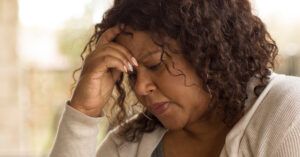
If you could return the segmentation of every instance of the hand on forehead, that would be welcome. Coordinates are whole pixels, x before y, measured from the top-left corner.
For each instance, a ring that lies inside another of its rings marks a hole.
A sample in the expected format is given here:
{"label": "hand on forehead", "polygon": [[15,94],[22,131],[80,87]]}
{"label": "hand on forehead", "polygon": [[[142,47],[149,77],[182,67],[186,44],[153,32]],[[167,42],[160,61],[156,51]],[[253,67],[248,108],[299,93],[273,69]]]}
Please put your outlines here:
{"label": "hand on forehead", "polygon": [[159,51],[161,51],[161,47],[153,42],[152,38],[150,37],[152,36],[147,33],[142,31],[136,31],[134,30],[130,27],[126,27],[124,31],[120,32],[120,34],[116,37],[115,42],[123,46],[128,49],[137,60],[142,60],[146,58],[148,56]]}

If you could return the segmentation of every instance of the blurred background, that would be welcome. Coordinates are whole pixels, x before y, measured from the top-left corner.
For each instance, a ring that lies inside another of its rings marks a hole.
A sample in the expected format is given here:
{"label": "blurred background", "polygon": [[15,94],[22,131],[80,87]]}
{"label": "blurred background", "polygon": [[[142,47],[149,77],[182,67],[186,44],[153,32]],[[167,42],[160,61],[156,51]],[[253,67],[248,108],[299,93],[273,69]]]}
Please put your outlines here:
{"label": "blurred background", "polygon": [[[93,31],[94,24],[100,21],[104,11],[112,5],[113,0],[0,0],[0,157],[23,156],[38,157],[47,156],[53,143],[59,119],[66,100],[70,98],[73,70],[79,67],[81,62],[80,54],[85,44]],[[262,18],[271,34],[278,44],[280,52],[278,59],[277,68],[276,72],[300,76],[300,0],[252,0],[255,14]],[[105,133],[105,129],[98,136],[100,142]],[[101,127],[104,128],[106,123]]]}

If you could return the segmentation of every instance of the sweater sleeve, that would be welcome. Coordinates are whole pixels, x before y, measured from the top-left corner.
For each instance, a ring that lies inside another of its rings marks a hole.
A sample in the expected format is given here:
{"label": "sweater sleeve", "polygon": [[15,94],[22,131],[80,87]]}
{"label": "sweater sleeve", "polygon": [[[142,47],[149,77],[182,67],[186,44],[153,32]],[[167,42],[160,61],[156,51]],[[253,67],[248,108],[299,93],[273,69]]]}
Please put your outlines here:
{"label": "sweater sleeve", "polygon": [[274,157],[300,157],[300,116],[297,117],[297,118],[291,126],[287,131],[282,142],[274,152]]}
{"label": "sweater sleeve", "polygon": [[49,157],[96,157],[97,137],[99,130],[99,123],[102,117],[96,118],[90,117],[74,109],[70,106],[66,104],[65,109],[60,122],[55,142]]}
{"label": "sweater sleeve", "polygon": [[116,144],[114,140],[113,141],[112,132],[109,132],[105,139],[103,141],[100,145],[97,152],[97,157],[119,157],[118,153],[118,149]]}

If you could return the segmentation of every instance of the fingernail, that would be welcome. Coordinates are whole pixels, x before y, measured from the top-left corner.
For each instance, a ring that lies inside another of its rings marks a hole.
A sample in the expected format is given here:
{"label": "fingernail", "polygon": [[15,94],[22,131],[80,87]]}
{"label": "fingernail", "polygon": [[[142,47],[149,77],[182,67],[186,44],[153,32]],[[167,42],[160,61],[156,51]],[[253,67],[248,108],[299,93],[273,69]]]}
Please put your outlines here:
{"label": "fingernail", "polygon": [[133,72],[133,67],[128,61],[128,66],[130,71]]}
{"label": "fingernail", "polygon": [[138,64],[137,60],[133,57],[131,59],[135,66],[138,66]]}
{"label": "fingernail", "polygon": [[123,67],[127,74],[128,71],[125,65]]}

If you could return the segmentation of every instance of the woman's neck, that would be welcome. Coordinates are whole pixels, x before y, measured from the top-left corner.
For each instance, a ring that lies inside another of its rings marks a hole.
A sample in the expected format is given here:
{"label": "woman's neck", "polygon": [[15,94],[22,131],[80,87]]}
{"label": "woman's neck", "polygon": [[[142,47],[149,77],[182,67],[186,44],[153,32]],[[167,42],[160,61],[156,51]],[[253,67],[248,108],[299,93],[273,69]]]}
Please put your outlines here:
{"label": "woman's neck", "polygon": [[[178,130],[169,130],[166,134],[164,138],[164,147],[166,150],[167,154],[172,154],[174,157],[174,154],[181,154],[182,151],[186,153],[190,152],[190,156],[193,156],[193,154],[197,154],[203,156],[218,156],[220,153],[224,145],[226,136],[231,128],[222,122],[221,118],[218,118],[217,114],[214,114],[208,118],[202,119],[193,123],[188,124],[185,128]],[[184,156],[188,156],[187,154]]]}

